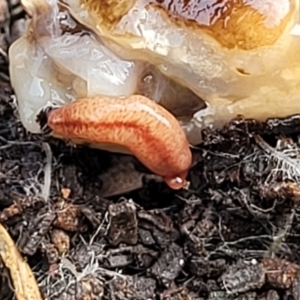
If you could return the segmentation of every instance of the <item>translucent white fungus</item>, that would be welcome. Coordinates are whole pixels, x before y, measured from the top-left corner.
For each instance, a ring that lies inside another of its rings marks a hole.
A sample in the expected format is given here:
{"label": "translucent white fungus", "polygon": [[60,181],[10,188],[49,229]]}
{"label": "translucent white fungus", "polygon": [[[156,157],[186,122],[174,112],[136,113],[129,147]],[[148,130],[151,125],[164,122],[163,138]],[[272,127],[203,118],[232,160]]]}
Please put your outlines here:
{"label": "translucent white fungus", "polygon": [[200,129],[210,126],[218,127],[238,115],[259,120],[265,120],[272,117],[285,117],[300,112],[300,67],[299,0],[123,0],[22,0],[23,4],[33,18],[26,34],[10,47],[10,66],[11,78],[18,100],[20,117],[25,127],[32,132],[40,132],[40,127],[36,120],[37,112],[50,105],[61,105],[82,96],[103,95],[122,97],[137,93],[145,95],[170,110],[180,121],[191,143],[195,144],[201,141]]}

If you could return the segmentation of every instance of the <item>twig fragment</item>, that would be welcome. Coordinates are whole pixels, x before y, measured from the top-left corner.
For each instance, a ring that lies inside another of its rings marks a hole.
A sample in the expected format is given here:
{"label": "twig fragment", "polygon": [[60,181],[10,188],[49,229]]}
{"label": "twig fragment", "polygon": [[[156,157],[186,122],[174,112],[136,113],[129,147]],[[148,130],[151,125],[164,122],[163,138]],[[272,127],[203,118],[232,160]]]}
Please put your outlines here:
{"label": "twig fragment", "polygon": [[20,254],[15,244],[0,222],[0,255],[5,265],[9,270],[14,288],[15,289],[16,299],[21,300],[42,300],[42,299],[37,283],[33,274],[29,266]]}

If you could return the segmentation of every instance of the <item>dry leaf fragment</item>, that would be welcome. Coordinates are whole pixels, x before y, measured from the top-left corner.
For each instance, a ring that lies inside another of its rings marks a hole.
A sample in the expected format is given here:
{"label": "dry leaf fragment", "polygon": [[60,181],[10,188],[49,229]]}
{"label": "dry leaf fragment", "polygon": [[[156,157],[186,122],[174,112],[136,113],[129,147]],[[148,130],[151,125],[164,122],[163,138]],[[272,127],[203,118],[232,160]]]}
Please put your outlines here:
{"label": "dry leaf fragment", "polygon": [[13,285],[15,290],[17,300],[42,300],[42,299],[37,283],[33,274],[30,268],[23,258],[20,254],[15,244],[0,222],[0,254],[5,266],[9,269]]}

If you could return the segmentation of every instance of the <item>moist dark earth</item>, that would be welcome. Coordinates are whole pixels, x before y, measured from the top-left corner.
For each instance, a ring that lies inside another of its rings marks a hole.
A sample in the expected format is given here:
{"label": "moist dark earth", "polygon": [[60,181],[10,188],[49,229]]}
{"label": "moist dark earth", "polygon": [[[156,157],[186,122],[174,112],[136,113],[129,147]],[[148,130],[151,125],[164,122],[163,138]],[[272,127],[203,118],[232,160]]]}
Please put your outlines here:
{"label": "moist dark earth", "polygon": [[[273,119],[263,123],[237,118],[218,131],[203,131],[203,144],[193,148],[194,165],[189,174],[190,186],[188,190],[173,191],[131,156],[119,155],[71,144],[42,135],[31,135],[21,126],[16,109],[17,101],[10,85],[8,68],[9,60],[7,53],[10,44],[19,36],[26,17],[17,1],[12,1],[1,16],[0,97],[0,221],[6,228],[33,271],[44,299],[100,299],[107,300],[130,299],[219,300],[232,299],[291,300],[300,298],[300,116],[295,115],[283,120]],[[0,299],[15,299],[8,270],[0,262],[1,272]]]}

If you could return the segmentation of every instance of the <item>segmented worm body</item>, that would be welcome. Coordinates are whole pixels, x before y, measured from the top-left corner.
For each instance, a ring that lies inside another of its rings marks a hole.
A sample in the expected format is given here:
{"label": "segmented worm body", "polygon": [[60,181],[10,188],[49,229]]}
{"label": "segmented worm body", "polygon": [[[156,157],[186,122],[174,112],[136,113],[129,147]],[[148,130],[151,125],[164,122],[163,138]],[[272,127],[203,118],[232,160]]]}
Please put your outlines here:
{"label": "segmented worm body", "polygon": [[176,118],[162,107],[144,96],[134,95],[125,99],[105,97],[97,97],[83,98],[70,103],[60,108],[51,111],[48,116],[48,124],[54,133],[68,139],[81,139],[93,143],[105,143],[119,145],[125,147],[153,172],[163,177],[166,183],[173,189],[179,189],[185,185],[187,173],[192,161],[192,157],[187,138]]}

